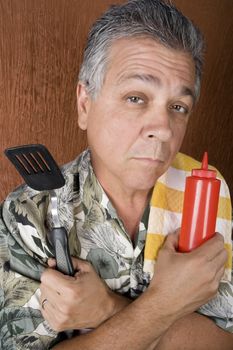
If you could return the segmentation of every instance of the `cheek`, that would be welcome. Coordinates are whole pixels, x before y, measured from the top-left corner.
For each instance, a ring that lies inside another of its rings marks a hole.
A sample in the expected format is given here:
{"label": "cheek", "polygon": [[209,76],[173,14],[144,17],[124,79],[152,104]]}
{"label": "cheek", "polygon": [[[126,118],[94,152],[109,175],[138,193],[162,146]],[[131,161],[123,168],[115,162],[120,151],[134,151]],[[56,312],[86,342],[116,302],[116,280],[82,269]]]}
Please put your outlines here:
{"label": "cheek", "polygon": [[183,123],[181,123],[174,128],[173,133],[174,136],[173,137],[172,147],[175,152],[178,151],[182,143],[187,127],[187,123],[185,122]]}
{"label": "cheek", "polygon": [[105,110],[104,114],[100,112],[91,114],[94,116],[88,120],[88,126],[87,130],[88,140],[93,143],[98,144],[104,144],[105,148],[107,144],[108,150],[114,150],[114,152],[118,152],[121,148],[127,148],[132,143],[135,138],[136,132],[136,126],[126,117],[122,111],[116,108],[112,108],[109,110]]}

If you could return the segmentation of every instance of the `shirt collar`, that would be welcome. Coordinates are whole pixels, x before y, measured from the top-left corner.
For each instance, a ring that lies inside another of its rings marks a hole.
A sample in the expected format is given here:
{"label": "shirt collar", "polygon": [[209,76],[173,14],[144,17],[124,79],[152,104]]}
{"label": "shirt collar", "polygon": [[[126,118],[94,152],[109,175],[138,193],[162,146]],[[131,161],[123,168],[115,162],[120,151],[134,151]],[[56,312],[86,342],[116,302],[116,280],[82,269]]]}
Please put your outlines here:
{"label": "shirt collar", "polygon": [[[77,177],[77,174],[73,174],[74,178],[74,184],[77,188],[77,180],[79,184],[79,192],[80,200],[85,202],[85,198],[84,191],[86,186],[91,186],[94,182],[94,191],[93,196],[95,196],[95,200],[97,200],[102,207],[106,210],[113,219],[119,219],[117,212],[111,201],[101,185],[98,180],[94,172],[91,162],[90,149],[86,149],[81,155],[78,162],[78,181],[75,177]],[[146,207],[139,226],[139,231],[147,229],[148,225],[148,221],[150,209],[150,205],[148,200],[148,204]],[[96,197],[95,195],[98,191],[98,195]]]}

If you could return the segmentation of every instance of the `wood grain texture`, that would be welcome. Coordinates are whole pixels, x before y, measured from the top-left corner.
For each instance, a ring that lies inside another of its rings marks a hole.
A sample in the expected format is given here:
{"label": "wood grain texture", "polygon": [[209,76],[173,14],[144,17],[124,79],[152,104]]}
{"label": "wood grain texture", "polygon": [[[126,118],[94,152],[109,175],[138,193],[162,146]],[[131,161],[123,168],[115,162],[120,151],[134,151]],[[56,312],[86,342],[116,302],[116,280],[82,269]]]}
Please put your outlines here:
{"label": "wood grain texture", "polygon": [[200,100],[191,118],[182,149],[186,153],[196,157],[201,160],[204,151],[208,150],[210,163],[216,166],[225,177],[229,185],[232,197],[233,195],[233,124],[232,120],[233,114],[233,17],[233,0],[199,0],[191,1],[188,5],[186,0],[175,0],[176,5],[191,18],[200,28],[204,34],[206,41],[206,50],[204,72]]}
{"label": "wood grain texture", "polygon": [[[1,180],[0,195],[0,201],[4,198],[10,190],[22,182],[16,171],[2,153],[5,148],[15,145],[31,143],[42,143],[47,146],[60,164],[67,162],[77,156],[86,146],[86,135],[78,129],[76,106],[76,82],[86,36],[89,27],[96,17],[100,15],[108,5],[123,1],[101,0],[0,0],[0,141],[0,176]],[[204,33],[207,41],[206,63],[201,98],[198,106],[193,114],[182,149],[185,152],[200,159],[204,150],[208,149],[210,161],[219,168],[227,180],[233,196],[233,125],[231,118],[233,107],[232,91],[233,87],[233,47],[232,43],[233,31],[233,0],[175,0],[176,4],[200,26]]]}

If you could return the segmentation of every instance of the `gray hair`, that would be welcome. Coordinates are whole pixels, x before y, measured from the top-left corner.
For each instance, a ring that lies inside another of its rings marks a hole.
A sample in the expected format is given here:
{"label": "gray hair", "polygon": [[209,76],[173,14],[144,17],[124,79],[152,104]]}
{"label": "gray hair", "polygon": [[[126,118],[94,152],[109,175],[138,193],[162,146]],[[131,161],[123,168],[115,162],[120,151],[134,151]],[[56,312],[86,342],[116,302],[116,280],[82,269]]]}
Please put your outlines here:
{"label": "gray hair", "polygon": [[122,5],[115,5],[109,8],[94,24],[89,33],[86,47],[84,53],[84,57],[79,76],[79,80],[83,82],[86,86],[87,90],[94,99],[103,85],[108,63],[110,50],[115,41],[122,38],[139,37],[147,37],[152,38],[166,47],[183,51],[189,53],[194,60],[196,73],[195,90],[195,95],[197,99],[199,95],[203,62],[203,47],[204,49],[203,37],[199,29],[186,17],[168,0],[130,0]]}

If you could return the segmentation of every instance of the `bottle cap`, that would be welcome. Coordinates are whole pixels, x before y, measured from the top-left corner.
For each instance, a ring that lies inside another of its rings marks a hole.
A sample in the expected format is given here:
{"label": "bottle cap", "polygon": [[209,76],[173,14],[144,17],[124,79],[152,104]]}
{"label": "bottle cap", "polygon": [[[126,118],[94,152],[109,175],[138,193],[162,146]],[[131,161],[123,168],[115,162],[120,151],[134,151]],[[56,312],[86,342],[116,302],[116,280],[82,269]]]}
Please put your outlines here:
{"label": "bottle cap", "polygon": [[193,169],[192,172],[192,176],[200,177],[205,178],[216,178],[217,172],[214,170],[212,170],[208,169],[208,153],[206,152],[205,151],[202,162],[202,166],[201,169]]}

